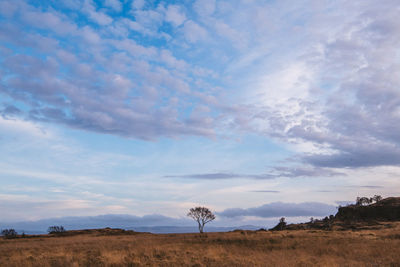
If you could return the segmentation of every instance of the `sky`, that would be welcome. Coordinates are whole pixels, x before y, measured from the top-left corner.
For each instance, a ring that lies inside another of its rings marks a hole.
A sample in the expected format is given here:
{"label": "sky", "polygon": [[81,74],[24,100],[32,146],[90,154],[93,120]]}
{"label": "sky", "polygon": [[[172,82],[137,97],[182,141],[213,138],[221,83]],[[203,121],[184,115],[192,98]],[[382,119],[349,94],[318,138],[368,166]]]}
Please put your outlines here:
{"label": "sky", "polygon": [[279,0],[196,0],[184,1],[134,0],[79,0],[59,1],[0,0],[0,222],[26,221],[61,217],[121,214],[142,218],[157,216],[175,221],[184,220],[189,209],[199,205],[208,207],[218,216],[213,225],[266,225],[285,216],[288,222],[334,214],[338,205],[353,202],[357,196],[400,196],[400,38],[399,1],[345,0]]}

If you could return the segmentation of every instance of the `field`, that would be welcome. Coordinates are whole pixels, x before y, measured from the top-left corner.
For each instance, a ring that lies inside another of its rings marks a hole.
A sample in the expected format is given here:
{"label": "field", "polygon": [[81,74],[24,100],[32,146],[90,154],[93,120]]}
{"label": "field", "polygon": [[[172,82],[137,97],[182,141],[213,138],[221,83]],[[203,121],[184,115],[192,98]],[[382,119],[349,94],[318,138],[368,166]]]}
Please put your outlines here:
{"label": "field", "polygon": [[281,231],[276,232],[264,231],[237,231],[225,233],[189,234],[166,234],[126,233],[111,230],[76,232],[68,236],[53,237],[42,236],[12,239],[0,239],[0,266],[7,266],[118,266],[400,266],[400,223],[380,225],[379,229],[371,229],[352,231],[331,231],[309,230]]}

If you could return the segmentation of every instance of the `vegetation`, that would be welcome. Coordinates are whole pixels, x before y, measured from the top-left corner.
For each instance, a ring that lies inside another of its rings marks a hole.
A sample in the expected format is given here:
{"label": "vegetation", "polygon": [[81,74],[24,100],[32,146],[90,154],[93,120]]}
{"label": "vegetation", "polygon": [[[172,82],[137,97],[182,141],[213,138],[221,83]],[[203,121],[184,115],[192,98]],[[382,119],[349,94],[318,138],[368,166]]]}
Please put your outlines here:
{"label": "vegetation", "polygon": [[285,229],[286,229],[287,224],[284,217],[282,217],[279,221],[279,222],[276,226],[269,230],[276,231],[281,231]]}
{"label": "vegetation", "polygon": [[374,203],[374,202],[377,203],[382,200],[382,197],[379,195],[374,195],[374,196],[370,198],[366,197],[357,197],[356,201],[356,205],[360,206],[367,205]]}
{"label": "vegetation", "polygon": [[335,217],[338,220],[349,222],[360,221],[395,221],[400,220],[400,198],[392,197],[387,198],[383,199],[377,195],[372,198],[361,197],[357,198],[357,201],[355,205],[349,205],[344,207],[340,207]]}
{"label": "vegetation", "polygon": [[66,231],[63,226],[50,226],[47,231],[48,231],[49,234],[61,234],[66,232]]}
{"label": "vegetation", "polygon": [[191,208],[188,214],[186,215],[194,219],[198,224],[199,232],[202,233],[203,233],[204,227],[206,223],[210,222],[216,218],[215,216],[208,208],[204,207],[194,207],[196,208]]}
{"label": "vegetation", "polygon": [[12,267],[23,266],[41,267],[60,266],[102,266],[106,267],[139,266],[397,266],[400,261],[400,222],[380,224],[379,228],[354,231],[324,231],[320,230],[268,231],[238,231],[223,233],[186,234],[150,234],[146,233],[126,234],[122,231],[114,236],[115,231],[103,229],[99,230],[88,230],[71,235],[60,237],[52,235],[46,235],[29,238],[8,239],[0,240],[0,265]]}
{"label": "vegetation", "polygon": [[2,236],[3,236],[7,239],[12,239],[17,237],[18,233],[13,229],[5,229],[1,231]]}
{"label": "vegetation", "polygon": [[[400,198],[388,198],[382,199],[379,195],[372,198],[359,198],[359,203],[339,208],[338,214],[319,219],[310,218],[309,222],[297,224],[287,224],[283,216],[270,232],[263,229],[256,231],[237,230],[224,233],[190,234],[154,234],[107,228],[103,229],[66,231],[63,226],[51,226],[48,230],[51,235],[23,236],[13,240],[18,235],[13,228],[1,231],[5,239],[0,240],[0,265],[9,266],[166,266],[330,266],[397,266],[400,261]],[[191,208],[188,215],[198,222],[200,233],[202,233],[205,224],[216,218],[208,208],[202,207]],[[63,233],[61,239],[57,233]],[[366,199],[371,203],[366,206]]]}

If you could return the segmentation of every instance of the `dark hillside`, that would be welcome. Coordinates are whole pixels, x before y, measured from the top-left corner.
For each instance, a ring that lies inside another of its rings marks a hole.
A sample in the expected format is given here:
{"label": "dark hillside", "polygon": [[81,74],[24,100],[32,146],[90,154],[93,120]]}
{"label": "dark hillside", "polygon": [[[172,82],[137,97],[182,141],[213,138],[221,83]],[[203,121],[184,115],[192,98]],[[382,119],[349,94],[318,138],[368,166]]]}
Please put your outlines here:
{"label": "dark hillside", "polygon": [[384,221],[395,221],[400,220],[400,197],[389,197],[381,200],[376,203],[364,206],[360,205],[351,205],[339,208],[335,218],[336,219],[344,221],[367,221],[371,220]]}

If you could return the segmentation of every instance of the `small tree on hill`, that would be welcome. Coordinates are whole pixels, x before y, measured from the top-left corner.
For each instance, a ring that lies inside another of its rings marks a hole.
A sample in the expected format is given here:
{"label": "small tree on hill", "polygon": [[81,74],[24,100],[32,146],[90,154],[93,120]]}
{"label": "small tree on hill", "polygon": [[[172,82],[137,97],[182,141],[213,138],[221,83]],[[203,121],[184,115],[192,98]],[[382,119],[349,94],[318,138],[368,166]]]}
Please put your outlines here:
{"label": "small tree on hill", "polygon": [[287,224],[284,217],[282,217],[279,221],[279,222],[276,226],[269,230],[276,230],[280,231],[285,229]]}
{"label": "small tree on hill", "polygon": [[203,233],[203,231],[205,224],[215,219],[216,218],[215,216],[208,208],[204,207],[194,207],[196,208],[191,208],[188,214],[186,215],[192,218],[196,221],[197,221],[200,234],[201,233]]}
{"label": "small tree on hill", "polygon": [[372,200],[368,199],[370,198],[364,197],[357,197],[356,201],[356,205],[357,205],[361,206],[370,204]]}
{"label": "small tree on hill", "polygon": [[374,195],[373,197],[373,201],[377,202],[376,203],[382,200],[382,196],[378,195]]}

